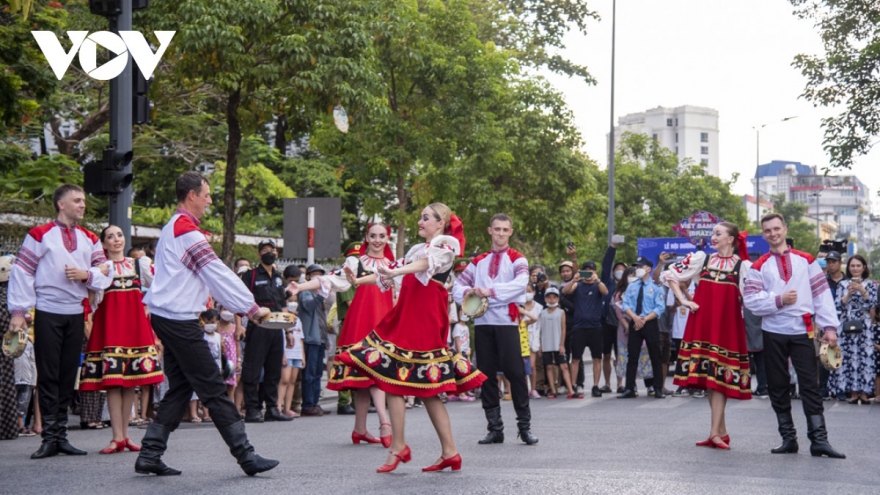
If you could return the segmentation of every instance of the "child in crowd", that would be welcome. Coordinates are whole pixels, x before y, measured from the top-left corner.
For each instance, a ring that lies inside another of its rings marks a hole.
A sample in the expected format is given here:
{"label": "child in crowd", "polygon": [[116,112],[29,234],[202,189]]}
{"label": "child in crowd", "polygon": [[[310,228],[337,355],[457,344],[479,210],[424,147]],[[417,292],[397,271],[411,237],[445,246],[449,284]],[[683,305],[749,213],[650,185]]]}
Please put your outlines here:
{"label": "child in crowd", "polygon": [[34,390],[36,386],[37,373],[35,361],[34,347],[32,341],[33,337],[29,334],[25,349],[22,355],[14,360],[14,374],[16,398],[16,409],[19,432],[19,436],[34,436],[35,433],[32,428],[26,426],[25,421]]}
{"label": "child in crowd", "polygon": [[532,399],[540,399],[541,395],[537,391],[538,373],[536,360],[540,349],[540,329],[539,316],[543,309],[542,305],[534,301],[534,294],[529,286],[526,296],[526,302],[520,309],[520,313],[527,326],[528,333],[529,353],[527,369],[531,369],[530,382],[530,389],[529,397]]}
{"label": "child in crowd", "polygon": [[[207,343],[212,356],[218,368],[222,371],[222,364],[223,344],[221,335],[217,331],[219,316],[219,312],[214,309],[209,309],[201,313],[200,318],[203,327],[204,333],[203,337]],[[190,421],[194,423],[200,423],[203,421],[212,422],[207,408],[204,408],[204,420],[198,416],[199,402],[197,394],[193,393],[190,405]]]}
{"label": "child in crowd", "polygon": [[[682,306],[679,301],[675,300],[672,309],[674,316],[671,334],[673,345],[673,349],[677,357],[677,353],[684,334],[690,311],[686,306]],[[693,298],[696,286],[694,282],[683,281],[679,284],[682,292],[690,301]],[[673,395],[677,397],[686,395],[688,393],[694,394],[701,391],[695,390],[686,390],[679,386],[676,390]]]}
{"label": "child in crowd", "polygon": [[[461,313],[457,321],[454,326],[451,334],[453,342],[453,349],[458,353],[466,360],[470,360],[470,331],[467,323],[468,317]],[[476,399],[467,393],[463,393],[456,396],[453,394],[449,395],[449,401],[455,401],[472,402]]]}
{"label": "child in crowd", "polygon": [[557,398],[556,381],[556,370],[560,369],[567,390],[573,390],[564,348],[565,336],[565,314],[559,307],[559,292],[557,288],[551,287],[545,291],[545,300],[547,307],[540,313],[539,322],[541,330],[541,344],[542,358],[546,373],[549,388],[546,398],[551,399]]}
{"label": "child in crowd", "polygon": [[241,367],[241,362],[239,348],[239,343],[235,338],[235,322],[234,314],[224,308],[220,307],[219,312],[220,316],[216,332],[221,336],[223,352],[227,359],[232,362],[235,366],[236,373],[225,381],[227,388],[227,394],[234,403],[235,397],[235,390]]}
{"label": "child in crowd", "polygon": [[[278,408],[283,415],[291,417],[300,417],[292,408],[292,403],[299,371],[305,367],[305,358],[303,352],[303,329],[300,319],[296,318],[295,325],[285,331],[284,338],[285,342],[284,351],[284,360],[278,395]],[[288,302],[288,312],[296,314],[297,302]]]}

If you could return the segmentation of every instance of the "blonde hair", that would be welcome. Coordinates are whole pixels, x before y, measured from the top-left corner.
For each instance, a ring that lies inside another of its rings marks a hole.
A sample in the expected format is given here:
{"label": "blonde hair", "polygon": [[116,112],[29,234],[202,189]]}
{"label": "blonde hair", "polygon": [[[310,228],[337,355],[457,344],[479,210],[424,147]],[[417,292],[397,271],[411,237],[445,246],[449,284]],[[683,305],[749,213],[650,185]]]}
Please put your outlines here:
{"label": "blonde hair", "polygon": [[451,227],[450,226],[450,222],[452,213],[450,208],[446,205],[438,202],[428,205],[428,209],[429,208],[434,211],[436,221],[444,221],[444,233],[447,233]]}

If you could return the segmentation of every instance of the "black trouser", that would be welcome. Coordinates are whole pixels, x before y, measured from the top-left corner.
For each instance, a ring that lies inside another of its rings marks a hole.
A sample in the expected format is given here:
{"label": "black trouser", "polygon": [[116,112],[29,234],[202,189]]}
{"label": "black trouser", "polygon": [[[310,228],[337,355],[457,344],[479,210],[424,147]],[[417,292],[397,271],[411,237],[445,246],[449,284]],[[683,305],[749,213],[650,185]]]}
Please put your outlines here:
{"label": "black trouser", "polygon": [[663,389],[662,378],[662,365],[660,357],[660,334],[658,321],[656,319],[646,322],[641,330],[636,331],[633,325],[631,325],[628,334],[628,345],[627,343],[628,356],[626,376],[626,389],[631,390],[635,390],[636,386],[636,378],[639,361],[638,357],[640,354],[642,343],[645,341],[652,366],[654,379],[654,388],[659,391]]}
{"label": "black trouser", "polygon": [[517,417],[517,423],[520,430],[528,430],[530,426],[530,414],[528,390],[523,359],[520,344],[520,340],[518,327],[514,325],[477,325],[474,330],[478,369],[489,378],[482,384],[481,399],[484,410],[489,411],[500,407],[499,391],[497,381],[497,373],[501,371],[511,384],[512,401]]}
{"label": "black trouser", "polygon": [[194,392],[198,395],[199,399],[208,410],[215,426],[220,430],[242,419],[233,402],[228,398],[226,385],[221,376],[220,371],[203,337],[204,333],[197,319],[189,320],[170,320],[153,314],[151,318],[152,327],[164,346],[164,372],[169,382],[169,388],[159,405],[156,421],[170,432],[178,427]]}
{"label": "black trouser", "polygon": [[[282,362],[284,355],[283,329],[267,329],[258,326],[249,321],[247,330],[246,349],[243,358],[241,378],[243,389],[245,408],[250,413],[257,413],[261,411],[261,402],[265,400],[267,409],[275,408],[278,401],[278,386],[281,378]],[[263,383],[259,383],[261,369],[263,373]]]}
{"label": "black trouser", "polygon": [[766,368],[764,360],[764,351],[750,352],[750,366],[754,372],[753,374],[757,383],[757,390],[767,391],[768,388]]}
{"label": "black trouser", "polygon": [[[44,439],[51,438],[54,432],[47,432],[46,424],[54,424],[56,420],[65,424],[67,420],[67,413],[72,397],[80,362],[80,358],[84,337],[84,314],[62,315],[36,310],[34,324],[35,358],[38,378],[37,382],[40,410],[42,416],[44,431],[42,435]],[[66,434],[62,430],[61,435]]]}
{"label": "black trouser", "polygon": [[764,347],[764,359],[768,380],[769,394],[774,411],[778,413],[791,413],[790,379],[788,367],[789,357],[797,375],[799,391],[805,416],[822,415],[824,411],[823,403],[818,391],[818,374],[814,343],[806,333],[795,335],[786,335],[763,331]]}
{"label": "black trouser", "polygon": [[[572,346],[573,324],[571,325],[566,325],[566,338],[564,344],[565,346],[566,356],[569,361],[572,359],[573,353]],[[573,385],[579,387],[583,387],[584,383],[584,368],[580,366],[576,377],[571,377]],[[564,384],[560,377],[559,379],[560,383]],[[573,393],[576,391],[573,390],[568,393]]]}

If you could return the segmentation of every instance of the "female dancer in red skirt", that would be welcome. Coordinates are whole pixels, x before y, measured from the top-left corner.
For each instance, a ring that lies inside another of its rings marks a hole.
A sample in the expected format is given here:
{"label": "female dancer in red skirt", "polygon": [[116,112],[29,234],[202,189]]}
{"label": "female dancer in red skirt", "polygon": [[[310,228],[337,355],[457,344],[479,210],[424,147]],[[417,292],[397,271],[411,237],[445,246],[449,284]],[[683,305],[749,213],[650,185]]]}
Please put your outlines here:
{"label": "female dancer in red skirt", "polygon": [[163,381],[163,372],[159,369],[154,336],[142,300],[141,285],[148,286],[152,276],[149,259],[145,257],[135,260],[124,256],[125,238],[120,227],[110,225],[103,230],[100,237],[105,250],[113,279],[109,287],[104,290],[103,295],[98,294],[98,305],[93,317],[93,324],[81,373],[80,390],[87,391],[106,390],[107,400],[113,434],[110,446],[100,451],[101,455],[120,452],[127,448],[131,451],[139,451],[140,447],[130,440],[127,430],[135,395],[134,386],[147,387]]}
{"label": "female dancer in red skirt", "polygon": [[434,203],[423,210],[418,224],[419,234],[427,242],[413,247],[402,261],[388,267],[380,267],[378,284],[385,290],[392,289],[392,281],[401,285],[396,305],[364,340],[338,356],[339,360],[371,377],[379,388],[386,391],[393,433],[393,440],[387,461],[376,472],[389,472],[395,470],[399,462],[411,461],[411,452],[405,441],[404,429],[405,415],[405,396],[416,396],[422,399],[441,443],[441,457],[422,471],[439,471],[447,467],[457,471],[461,466],[461,458],[455,447],[448,413],[438,394],[443,392],[460,394],[478,386],[487,378],[448,346],[449,321],[448,310],[448,295],[444,284],[453,266],[456,255],[464,250],[461,221],[443,203]]}
{"label": "female dancer in red skirt", "polygon": [[[393,308],[393,291],[382,291],[376,284],[377,271],[379,267],[386,267],[394,261],[394,256],[388,244],[391,228],[379,223],[367,226],[365,242],[357,244],[355,252],[348,251],[343,273],[335,272],[325,276],[318,276],[303,284],[292,284],[289,293],[315,289],[325,298],[332,292],[346,292],[353,286],[357,287],[352,301],[345,315],[338,339],[332,372],[329,378],[327,388],[338,391],[353,390],[355,394],[355,425],[351,435],[353,443],[382,443],[385,448],[390,447],[392,439],[385,403],[385,392],[375,386],[373,379],[338,360],[337,356],[353,345],[360,343]],[[367,431],[367,416],[371,396],[380,420],[380,439],[376,439]]]}
{"label": "female dancer in red skirt", "polygon": [[[710,437],[695,445],[728,450],[730,441],[725,422],[725,406],[728,398],[751,400],[751,389],[749,360],[742,309],[741,289],[749,266],[746,232],[740,233],[736,226],[725,221],[714,226],[710,244],[718,252],[709,256],[700,251],[692,253],[661,274],[660,280],[671,289],[680,303],[691,310],[678,355],[674,384],[683,387],[707,390],[711,412]],[[680,286],[688,286],[694,277],[700,277],[692,302]],[[740,256],[734,253],[735,244]]]}

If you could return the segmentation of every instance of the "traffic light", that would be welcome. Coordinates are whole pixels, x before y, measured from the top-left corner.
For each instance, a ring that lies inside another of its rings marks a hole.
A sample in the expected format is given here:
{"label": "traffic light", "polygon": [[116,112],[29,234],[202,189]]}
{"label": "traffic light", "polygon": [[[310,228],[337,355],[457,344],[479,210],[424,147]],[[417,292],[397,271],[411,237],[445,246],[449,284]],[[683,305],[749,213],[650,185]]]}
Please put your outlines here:
{"label": "traffic light", "polygon": [[103,158],[101,162],[95,161],[84,164],[84,184],[86,192],[95,196],[110,196],[118,194],[131,184],[133,177],[130,166],[133,155],[133,151],[121,152],[110,146],[103,151]]}
{"label": "traffic light", "polygon": [[[122,12],[122,7],[121,2],[127,0],[89,0],[90,13],[101,16],[108,17],[114,17],[119,16]],[[129,0],[132,5],[132,10],[144,9],[149,7],[149,0]]]}
{"label": "traffic light", "polygon": [[132,122],[135,124],[146,124],[151,122],[150,115],[151,103],[147,96],[152,80],[152,76],[149,80],[145,78],[136,63],[132,59],[132,81],[133,85],[132,90]]}

